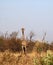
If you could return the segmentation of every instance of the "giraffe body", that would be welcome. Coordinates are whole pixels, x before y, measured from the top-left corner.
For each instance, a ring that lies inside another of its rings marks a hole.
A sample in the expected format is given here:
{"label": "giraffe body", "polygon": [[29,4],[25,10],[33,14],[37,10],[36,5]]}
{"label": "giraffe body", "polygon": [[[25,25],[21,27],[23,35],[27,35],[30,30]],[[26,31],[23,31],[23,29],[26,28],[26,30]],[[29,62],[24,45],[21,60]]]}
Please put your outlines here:
{"label": "giraffe body", "polygon": [[25,39],[24,30],[24,28],[20,29],[22,30],[22,50],[25,55],[26,52],[26,47],[27,43]]}

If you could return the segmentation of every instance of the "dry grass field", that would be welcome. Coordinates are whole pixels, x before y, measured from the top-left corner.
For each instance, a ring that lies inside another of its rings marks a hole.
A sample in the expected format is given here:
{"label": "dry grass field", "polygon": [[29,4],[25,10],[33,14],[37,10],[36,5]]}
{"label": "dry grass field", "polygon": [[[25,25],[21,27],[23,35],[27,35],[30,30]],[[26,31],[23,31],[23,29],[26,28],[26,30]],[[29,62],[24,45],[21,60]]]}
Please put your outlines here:
{"label": "dry grass field", "polygon": [[53,52],[49,50],[47,52],[43,52],[39,54],[39,53],[36,52],[28,53],[25,54],[16,52],[15,53],[13,52],[9,52],[11,51],[7,50],[4,52],[0,52],[0,65],[53,65]]}
{"label": "dry grass field", "polygon": [[[42,42],[38,41],[33,41],[30,37],[30,41],[28,38],[28,40],[26,39],[24,43],[26,42],[27,45],[25,47],[25,52],[27,53],[23,53],[24,47],[23,49],[22,41],[24,41],[20,39],[22,38],[15,38],[17,37],[13,35],[15,34],[11,35],[9,35],[11,36],[7,38],[5,37],[1,37],[0,35],[0,65],[53,65],[53,42],[50,44],[47,43],[49,42],[44,42],[40,41]],[[33,35],[33,34],[32,33],[32,35]]]}

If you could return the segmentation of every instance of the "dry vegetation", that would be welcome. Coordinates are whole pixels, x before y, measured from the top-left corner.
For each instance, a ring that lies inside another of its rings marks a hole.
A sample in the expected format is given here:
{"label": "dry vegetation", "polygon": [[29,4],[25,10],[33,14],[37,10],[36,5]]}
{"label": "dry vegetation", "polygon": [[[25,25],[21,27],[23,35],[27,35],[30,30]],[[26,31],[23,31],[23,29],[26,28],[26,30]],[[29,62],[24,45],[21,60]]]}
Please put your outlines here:
{"label": "dry vegetation", "polygon": [[4,36],[0,36],[0,65],[53,65],[53,43],[47,44],[49,43],[36,41],[30,40],[32,39],[31,36],[29,41],[29,39],[25,40],[27,41],[27,50],[26,54],[23,54],[22,51],[22,46],[21,48],[22,44],[21,45],[22,40],[19,38],[15,38],[18,36],[14,34],[17,32],[15,32],[8,37]]}

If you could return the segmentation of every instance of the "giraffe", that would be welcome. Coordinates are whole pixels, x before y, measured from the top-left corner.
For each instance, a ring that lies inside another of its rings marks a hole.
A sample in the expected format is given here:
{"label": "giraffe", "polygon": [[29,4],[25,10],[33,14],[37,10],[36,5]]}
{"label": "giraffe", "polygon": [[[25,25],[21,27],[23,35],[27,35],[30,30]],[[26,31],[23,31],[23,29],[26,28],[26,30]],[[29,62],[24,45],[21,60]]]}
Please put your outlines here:
{"label": "giraffe", "polygon": [[22,28],[21,27],[22,33],[22,51],[25,55],[26,51],[26,47],[27,43],[25,38],[24,31],[26,29]]}

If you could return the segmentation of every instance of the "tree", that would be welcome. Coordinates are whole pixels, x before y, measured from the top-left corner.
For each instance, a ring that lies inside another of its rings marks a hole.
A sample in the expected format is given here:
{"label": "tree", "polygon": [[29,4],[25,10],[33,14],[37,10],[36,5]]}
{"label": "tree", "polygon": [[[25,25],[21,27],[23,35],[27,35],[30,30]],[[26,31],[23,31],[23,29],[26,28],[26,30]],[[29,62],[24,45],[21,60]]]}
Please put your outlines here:
{"label": "tree", "polygon": [[30,42],[35,35],[34,32],[31,31],[29,35],[30,39]]}
{"label": "tree", "polygon": [[10,38],[12,38],[16,39],[18,34],[18,32],[13,32],[10,34]]}

